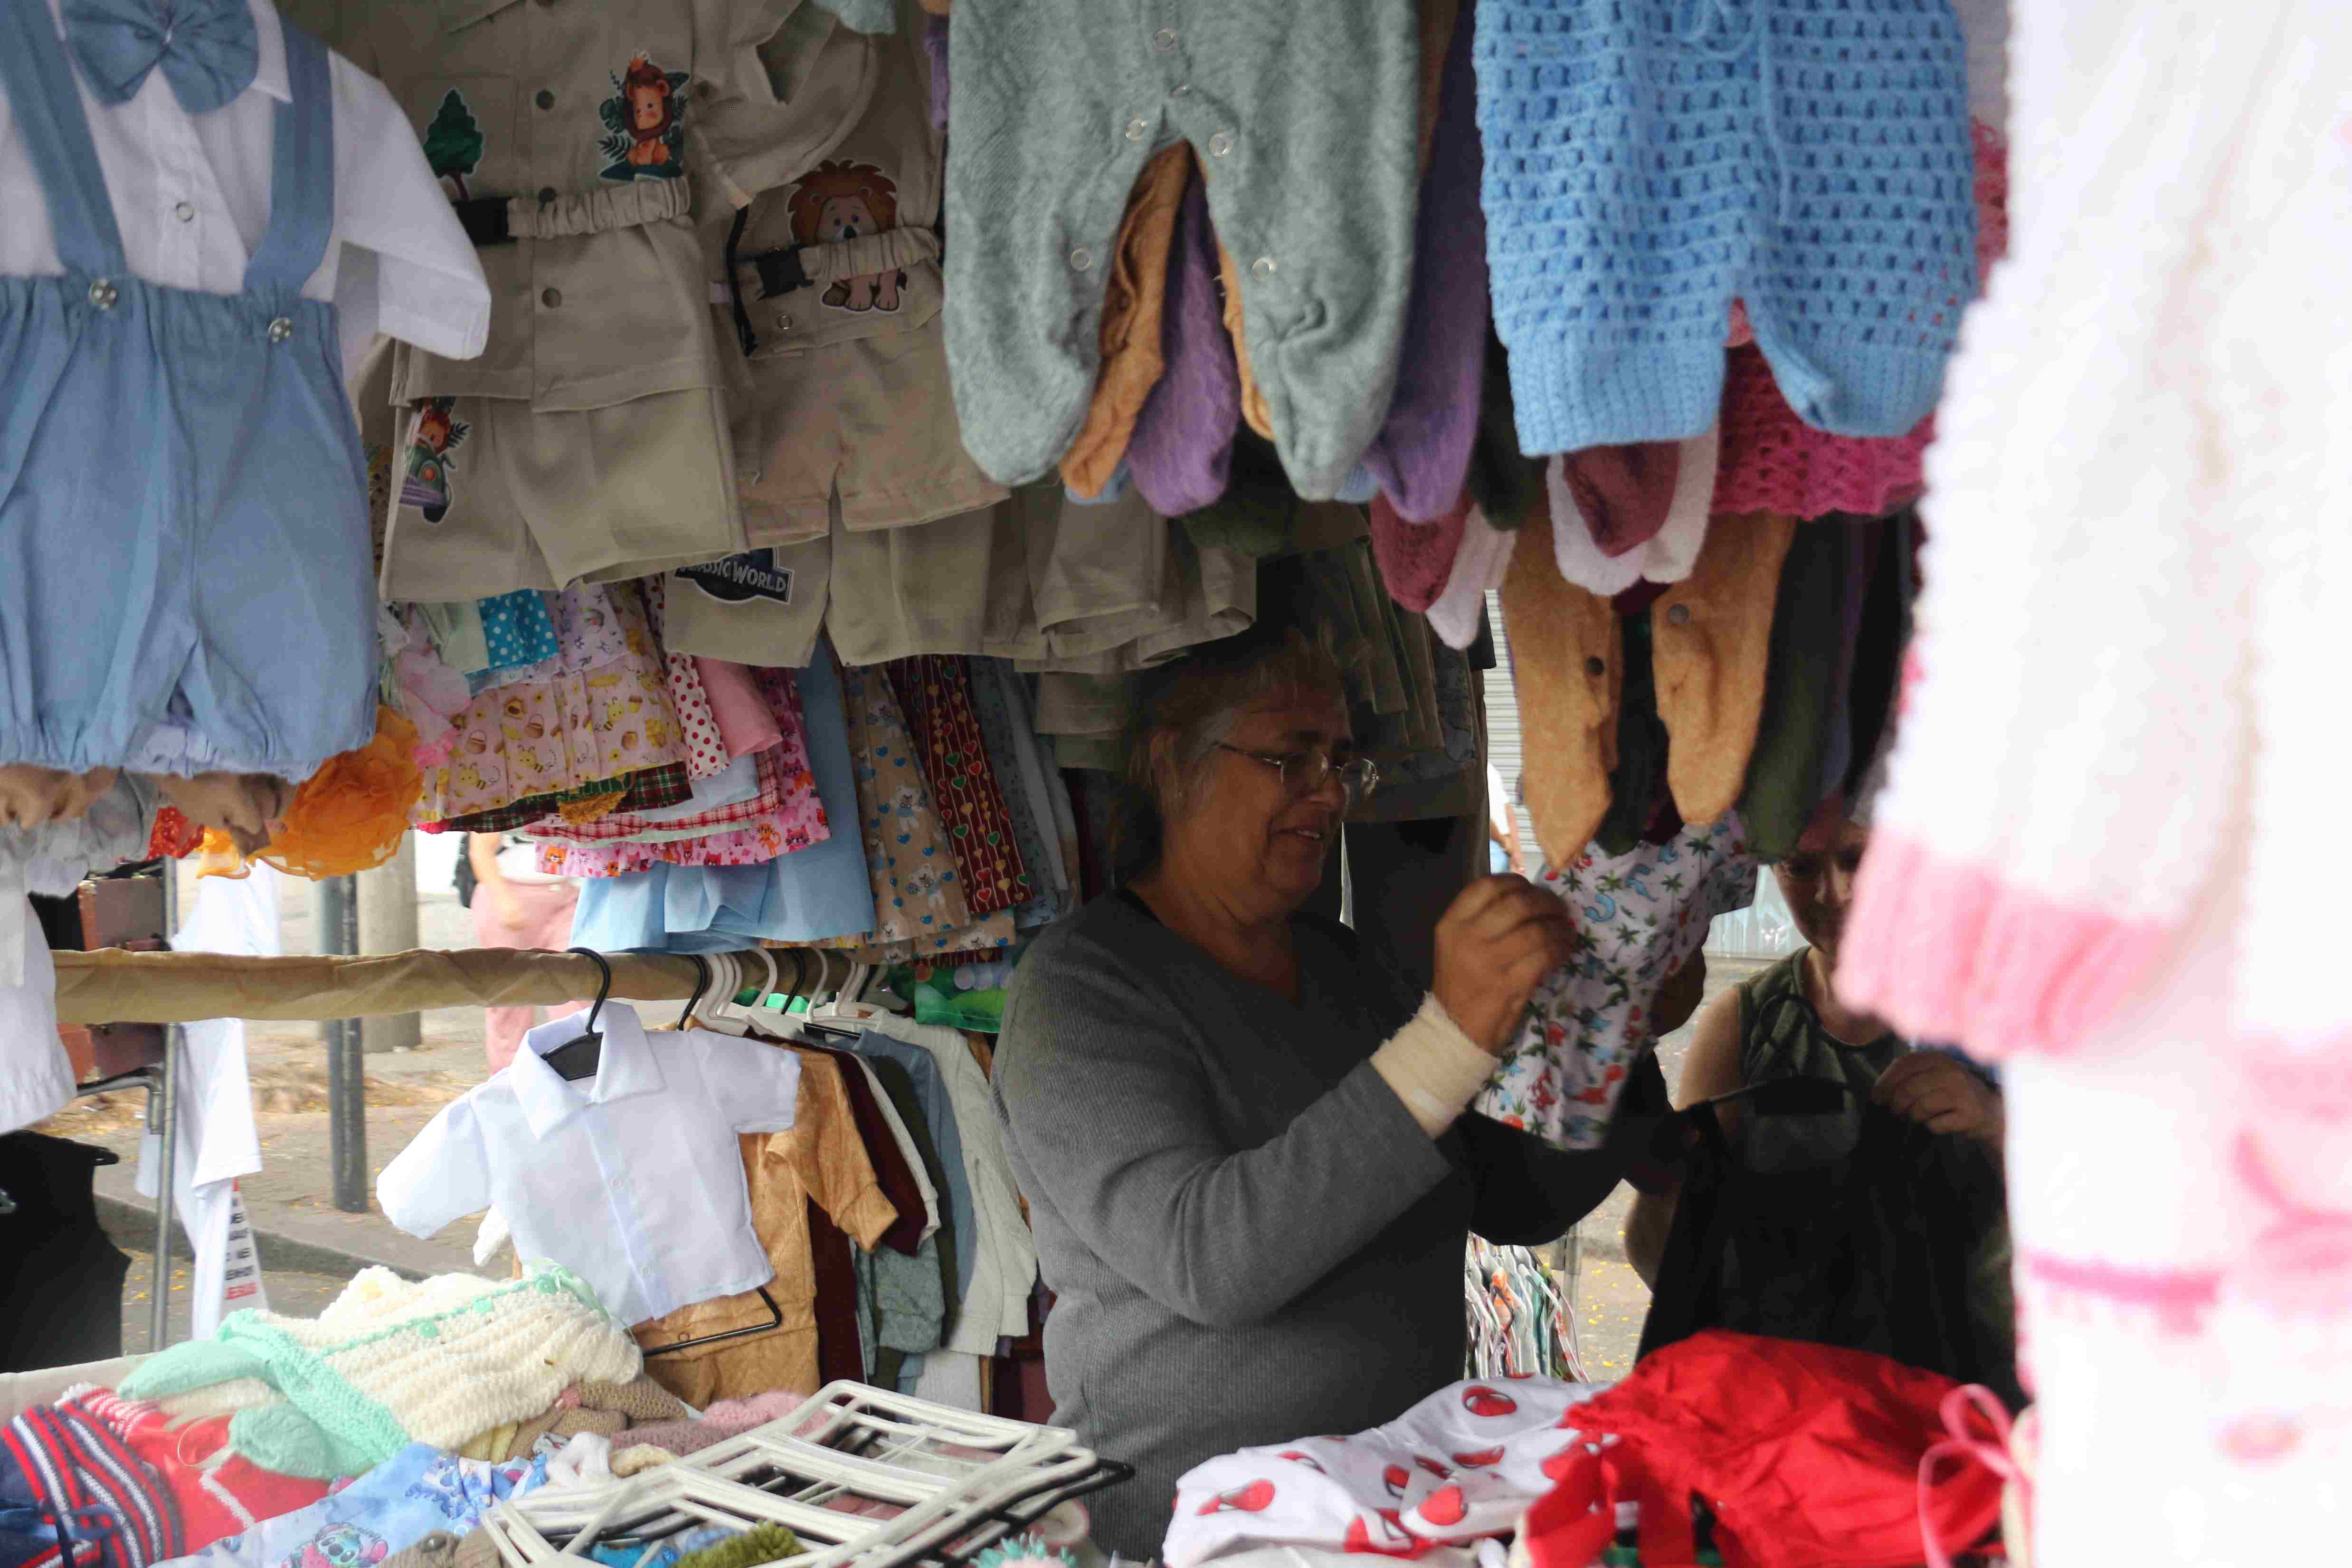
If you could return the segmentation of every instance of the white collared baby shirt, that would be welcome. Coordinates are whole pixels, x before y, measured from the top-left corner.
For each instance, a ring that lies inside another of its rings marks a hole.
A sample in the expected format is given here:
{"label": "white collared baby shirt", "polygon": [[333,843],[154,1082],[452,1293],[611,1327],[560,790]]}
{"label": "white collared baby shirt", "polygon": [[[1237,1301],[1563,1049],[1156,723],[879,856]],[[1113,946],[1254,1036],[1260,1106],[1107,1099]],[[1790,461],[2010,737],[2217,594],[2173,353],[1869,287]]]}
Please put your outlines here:
{"label": "white collared baby shirt", "polygon": [[388,1218],[420,1238],[493,1205],[509,1220],[519,1256],[553,1260],[586,1281],[614,1317],[632,1324],[704,1300],[755,1289],[774,1274],[753,1228],[737,1135],[782,1131],[793,1126],[800,1064],[791,1050],[699,1030],[648,1037],[632,1008],[607,1003],[597,1018],[604,1041],[593,1078],[569,1083],[541,1058],[583,1031],[584,1015],[533,1028],[509,1067],[445,1109],[379,1176],[376,1194]]}

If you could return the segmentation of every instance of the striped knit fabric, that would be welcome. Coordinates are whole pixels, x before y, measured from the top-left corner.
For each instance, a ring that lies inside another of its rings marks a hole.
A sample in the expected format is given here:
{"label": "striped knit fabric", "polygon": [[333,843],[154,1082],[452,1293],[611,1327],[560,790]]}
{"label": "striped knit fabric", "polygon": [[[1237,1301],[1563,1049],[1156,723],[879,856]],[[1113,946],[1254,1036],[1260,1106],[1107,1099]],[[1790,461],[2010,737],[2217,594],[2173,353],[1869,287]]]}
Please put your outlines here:
{"label": "striped knit fabric", "polygon": [[[160,1479],[121,1440],[89,1414],[67,1405],[44,1405],[26,1410],[0,1430],[0,1448],[18,1469],[47,1529],[26,1531],[24,1521],[11,1517],[2,1527],[11,1531],[51,1536],[48,1547],[21,1560],[21,1568],[142,1568],[184,1554],[186,1536],[176,1506]],[[73,1553],[68,1565],[56,1542],[62,1535]]]}

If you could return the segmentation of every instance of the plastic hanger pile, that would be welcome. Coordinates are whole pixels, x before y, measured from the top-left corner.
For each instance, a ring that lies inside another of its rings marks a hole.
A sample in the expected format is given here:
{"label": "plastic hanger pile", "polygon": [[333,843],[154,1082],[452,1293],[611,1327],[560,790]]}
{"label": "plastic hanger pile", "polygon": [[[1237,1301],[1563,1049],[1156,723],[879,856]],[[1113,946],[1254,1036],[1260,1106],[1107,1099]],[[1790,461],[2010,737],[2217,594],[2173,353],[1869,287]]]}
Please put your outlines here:
{"label": "plastic hanger pile", "polygon": [[789,1527],[805,1550],[781,1562],[792,1568],[887,1568],[919,1562],[952,1567],[1071,1499],[1132,1478],[1132,1469],[1078,1446],[1072,1432],[984,1415],[847,1382],[827,1384],[792,1415],[676,1461],[604,1486],[541,1493],[499,1502],[482,1525],[509,1568],[584,1561],[592,1543],[644,1542],[648,1557],[670,1536],[702,1524],[743,1531],[768,1521]]}

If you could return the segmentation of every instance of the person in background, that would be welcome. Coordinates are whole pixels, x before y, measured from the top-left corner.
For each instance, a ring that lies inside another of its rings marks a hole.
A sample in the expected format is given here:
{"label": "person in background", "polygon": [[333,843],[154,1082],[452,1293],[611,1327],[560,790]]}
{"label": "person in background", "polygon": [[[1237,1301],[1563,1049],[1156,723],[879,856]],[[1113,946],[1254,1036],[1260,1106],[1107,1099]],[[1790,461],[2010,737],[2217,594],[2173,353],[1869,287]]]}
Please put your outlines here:
{"label": "person in background", "polygon": [[1490,762],[1486,766],[1487,797],[1489,816],[1489,873],[1509,872],[1525,876],[1524,854],[1520,846],[1516,816],[1497,768]]}
{"label": "person in background", "polygon": [[[1821,811],[1790,856],[1771,868],[1807,946],[1701,1006],[1674,1103],[1680,1109],[1771,1079],[1812,1078],[1843,1082],[1858,1092],[1846,1113],[1807,1116],[1748,1116],[1738,1101],[1717,1109],[1726,1137],[1747,1168],[1765,1172],[1793,1169],[1839,1157],[1853,1148],[1864,1103],[1874,1103],[1938,1133],[1952,1133],[1980,1142],[1998,1163],[2006,1131],[2002,1096],[1988,1076],[1947,1051],[1914,1048],[1879,1019],[1844,1005],[1832,987],[1842,928],[1870,831],[1833,801]],[[1638,1194],[1623,1232],[1627,1259],[1644,1281],[1654,1287],[1676,1207],[1676,1191],[1666,1185]]]}
{"label": "person in background", "polygon": [[[467,854],[477,881],[470,909],[478,945],[488,948],[562,950],[569,945],[578,889],[574,881],[538,870],[536,847],[520,835],[474,833],[467,835]],[[494,1074],[508,1066],[534,1021],[535,1010],[530,1005],[487,1008],[485,1045],[489,1068]],[[581,1010],[586,1004],[575,1001],[548,1009],[551,1021]]]}
{"label": "person in background", "polygon": [[1434,977],[1426,995],[1374,959],[1346,926],[1305,912],[1347,813],[1378,781],[1356,750],[1339,668],[1322,647],[1269,627],[1219,642],[1146,678],[1124,763],[1132,820],[1118,856],[1121,885],[1038,936],[1009,984],[994,1076],[995,1105],[1018,1185],[1028,1202],[1045,1283],[1058,1298],[1044,1335],[1055,1422],[1136,1468],[1134,1481],[1087,1498],[1097,1546],[1142,1561],[1159,1552],[1178,1478],[1197,1463],[1244,1447],[1374,1426],[1463,1375],[1465,1237],[1531,1245],[1556,1238],[1610,1194],[1658,1123],[1629,1115],[1605,1148],[1566,1153],[1466,1109],[1514,1036],[1536,982],[1569,957],[1573,935],[1563,901],[1513,875],[1479,878],[1434,927]]}

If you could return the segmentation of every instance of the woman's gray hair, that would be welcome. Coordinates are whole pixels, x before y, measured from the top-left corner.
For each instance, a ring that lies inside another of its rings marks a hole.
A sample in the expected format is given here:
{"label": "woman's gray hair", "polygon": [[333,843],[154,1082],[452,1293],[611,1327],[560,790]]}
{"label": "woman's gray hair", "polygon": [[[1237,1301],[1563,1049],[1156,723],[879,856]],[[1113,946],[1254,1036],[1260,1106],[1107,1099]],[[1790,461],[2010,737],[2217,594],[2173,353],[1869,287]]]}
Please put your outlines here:
{"label": "woman's gray hair", "polygon": [[[1155,864],[1163,848],[1167,821],[1179,813],[1241,716],[1254,702],[1275,693],[1301,689],[1327,693],[1345,703],[1346,689],[1339,663],[1327,647],[1296,629],[1265,628],[1202,646],[1185,658],[1140,676],[1136,699],[1124,738],[1113,859],[1116,879],[1125,882]],[[1170,766],[1155,763],[1156,742],[1170,736]]]}

